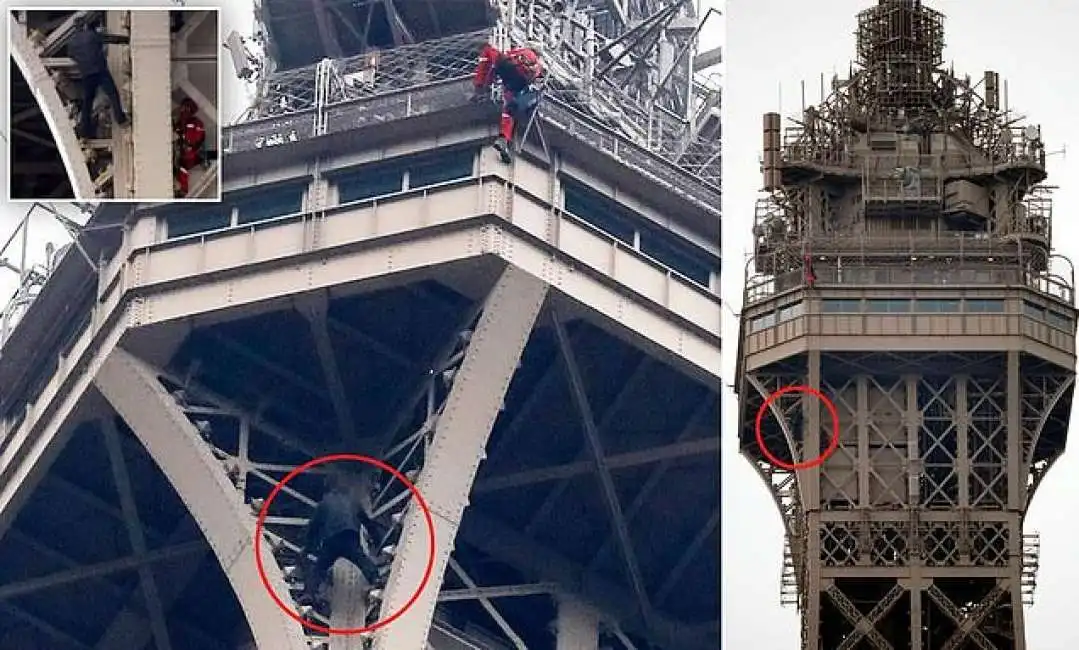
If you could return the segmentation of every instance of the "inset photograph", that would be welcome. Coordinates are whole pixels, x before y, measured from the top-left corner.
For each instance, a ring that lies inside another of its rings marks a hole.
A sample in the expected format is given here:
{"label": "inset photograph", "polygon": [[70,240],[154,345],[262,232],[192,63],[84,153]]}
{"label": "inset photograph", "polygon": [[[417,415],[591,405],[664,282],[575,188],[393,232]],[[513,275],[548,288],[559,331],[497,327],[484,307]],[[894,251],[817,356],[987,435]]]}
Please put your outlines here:
{"label": "inset photograph", "polygon": [[65,200],[164,202],[220,200],[219,48],[220,24],[218,9],[129,8],[12,9],[8,13],[9,67],[9,199],[14,201]]}

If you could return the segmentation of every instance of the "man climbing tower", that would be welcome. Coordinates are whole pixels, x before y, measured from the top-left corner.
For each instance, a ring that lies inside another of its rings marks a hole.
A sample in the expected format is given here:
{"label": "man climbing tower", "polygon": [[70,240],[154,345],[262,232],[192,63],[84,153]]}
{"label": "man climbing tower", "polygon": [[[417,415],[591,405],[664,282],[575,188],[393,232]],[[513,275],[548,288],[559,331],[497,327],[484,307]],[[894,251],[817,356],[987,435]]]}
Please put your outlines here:
{"label": "man climbing tower", "polygon": [[185,198],[190,190],[190,173],[192,169],[203,162],[203,149],[206,137],[206,131],[203,121],[197,117],[198,107],[196,103],[189,98],[184,98],[181,102],[178,114],[174,122],[175,164],[176,198]]}
{"label": "man climbing tower", "polygon": [[364,575],[368,584],[374,586],[387,571],[388,565],[381,568],[364,553],[361,544],[361,536],[365,528],[372,539],[378,540],[383,531],[374,521],[371,497],[373,474],[366,473],[359,478],[342,475],[334,475],[329,478],[327,489],[308,524],[303,552],[305,558],[313,555],[316,559],[304,572],[304,604],[316,604],[320,590],[335,562],[343,558],[356,565]]}
{"label": "man climbing tower", "polygon": [[539,102],[540,92],[535,83],[546,74],[541,61],[542,51],[538,42],[525,47],[516,48],[503,52],[489,44],[485,45],[481,52],[473,80],[476,98],[483,98],[496,77],[501,80],[503,88],[503,102],[499,136],[494,145],[504,163],[512,161],[511,148],[516,123],[526,123]]}
{"label": "man climbing tower", "polygon": [[122,127],[128,124],[128,118],[123,108],[117,87],[108,66],[105,50],[105,44],[129,44],[129,37],[101,33],[101,17],[96,13],[92,13],[83,19],[79,29],[70,38],[67,45],[68,57],[74,61],[81,79],[82,91],[81,115],[79,134],[83,139],[94,139],[96,135],[96,128],[93,117],[93,107],[99,88],[104,92],[110,104],[115,124]]}

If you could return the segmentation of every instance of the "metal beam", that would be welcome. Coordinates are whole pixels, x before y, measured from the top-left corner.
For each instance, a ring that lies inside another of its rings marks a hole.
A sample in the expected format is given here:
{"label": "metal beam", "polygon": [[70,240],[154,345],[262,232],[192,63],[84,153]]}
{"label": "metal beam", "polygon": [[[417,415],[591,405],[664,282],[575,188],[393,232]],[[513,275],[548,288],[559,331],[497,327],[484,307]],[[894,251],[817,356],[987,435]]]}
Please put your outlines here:
{"label": "metal beam", "polygon": [[[524,642],[492,604],[488,598],[480,596],[478,599],[481,605],[484,609],[491,617],[500,629],[513,644],[517,650],[528,650]],[[470,590],[477,590],[478,586],[456,561],[451,557],[449,560],[449,566],[454,572]]]}
{"label": "metal beam", "polygon": [[[110,417],[102,422],[101,429],[113,477],[117,490],[129,541],[136,557],[145,557],[148,550],[140,516],[135,502],[130,478],[123,454],[120,435],[114,420]],[[165,618],[165,612],[152,571],[146,563],[138,565],[139,583],[148,610],[154,640],[157,650],[173,650]]]}
{"label": "metal beam", "polygon": [[326,388],[330,395],[333,407],[337,417],[338,435],[342,442],[350,441],[359,435],[352,413],[350,401],[343,383],[340,369],[337,364],[337,356],[329,332],[327,320],[328,300],[327,293],[323,291],[299,301],[298,309],[308,322],[310,331],[314,340]]}
{"label": "metal beam", "polygon": [[[417,486],[428,502],[435,524],[435,557],[430,582],[421,596],[394,624],[377,631],[373,650],[395,650],[424,647],[441,584],[479,463],[483,457],[488,438],[523,351],[548,292],[548,284],[510,265],[503,272],[486,302],[460,368],[447,398]],[[420,583],[429,558],[427,525],[419,508],[410,506],[404,519],[401,540],[385,590],[383,612],[398,610],[409,600]]]}
{"label": "metal beam", "polygon": [[172,165],[172,103],[171,60],[172,44],[169,11],[130,11],[131,122],[132,174],[131,196],[124,196],[125,188],[115,183],[113,193],[115,199],[132,198],[143,200],[170,200],[174,197]]}
{"label": "metal beam", "polygon": [[[152,634],[151,626],[146,625],[145,616],[138,610],[138,601],[133,593],[127,603],[115,617],[95,645],[93,650],[127,650],[131,648],[143,648],[150,642]],[[158,570],[159,595],[163,609],[169,609],[187,589],[210,552],[210,547],[203,542],[202,551],[183,555],[174,562],[160,566]],[[188,517],[171,533],[170,538],[187,537],[199,533],[196,523]],[[198,633],[202,646],[206,648],[223,648],[223,643],[210,644],[215,640],[189,626],[185,626],[184,631],[190,633]]]}
{"label": "metal beam", "polygon": [[[606,459],[610,470],[626,469],[661,463],[653,472],[661,476],[676,460],[702,455],[717,454],[720,449],[720,442],[717,437],[688,441],[679,441],[668,445],[610,456]],[[595,470],[594,463],[587,461],[577,461],[571,463],[505,474],[477,481],[473,493],[480,494],[495,492],[557,480],[571,478],[591,473]],[[636,508],[632,505],[626,510],[627,518],[640,507],[637,499],[642,499],[641,494],[647,495],[643,489],[635,500]],[[653,486],[657,483],[650,480],[645,487]],[[649,487],[648,493],[655,488]]]}
{"label": "metal beam", "polygon": [[[309,650],[301,626],[288,616],[265,592],[258,573],[253,548],[255,522],[250,511],[197,431],[159,381],[157,371],[122,348],[116,348],[106,358],[94,379],[94,384],[125,421],[161,469],[200,526],[240,602],[259,646],[285,650]],[[268,546],[264,546],[262,561],[270,585],[278,594],[288,594],[287,585]]]}
{"label": "metal beam", "polygon": [[311,0],[314,11],[318,33],[321,39],[326,55],[335,59],[340,59],[344,57],[344,53],[339,41],[335,25],[330,19],[325,0]]}
{"label": "metal beam", "polygon": [[584,574],[584,567],[541,545],[509,527],[474,510],[469,511],[461,530],[461,540],[469,545],[525,574],[526,578],[558,583],[560,591],[577,594],[603,612],[604,621],[617,624],[627,631],[648,638],[661,647],[682,650],[713,650],[718,644],[710,636],[696,633],[680,622],[672,621],[659,614],[655,614],[652,630],[646,629],[642,622],[634,596],[601,576]]}
{"label": "metal beam", "polygon": [[[645,375],[652,362],[650,357],[644,355],[631,375],[625,381],[621,389],[611,404],[607,407],[597,428],[598,432],[605,432],[621,409],[622,404],[632,392],[636,385]],[[548,494],[544,501],[535,512],[525,528],[525,533],[530,535],[545,518],[555,506],[561,496],[570,485],[570,479],[565,479]],[[578,454],[578,458],[582,461],[588,462],[590,469],[594,470],[595,466],[594,461],[584,461],[590,457],[590,448],[587,441]],[[565,361],[564,355],[560,349],[559,356],[562,362],[557,365],[564,367]],[[565,344],[572,347],[572,341],[567,337]],[[560,347],[563,342],[559,341]],[[571,385],[571,394],[573,389]]]}
{"label": "metal beam", "polygon": [[[143,647],[150,637],[149,625],[144,612],[140,609],[137,599],[132,598],[126,609],[116,616],[113,626],[125,620],[129,630],[135,630],[138,634],[119,634],[120,645],[106,646],[101,645],[109,636],[107,631],[97,645],[102,650],[127,649],[133,647]],[[15,529],[10,529],[7,534],[35,552],[45,556],[51,561],[74,570],[85,568],[80,562]],[[189,517],[185,517],[164,542],[166,550],[175,548],[198,532],[197,526]],[[108,576],[130,570],[128,567],[114,572],[102,573],[84,578],[89,581],[95,581],[94,590],[104,590],[117,599],[129,593],[107,579]],[[193,551],[175,555],[162,561],[161,569],[165,571],[187,565],[194,559],[197,565],[209,550],[203,541],[202,552]],[[227,650],[220,642],[188,623],[178,623],[184,632],[199,639],[204,650]],[[185,587],[174,585],[171,581],[163,580],[165,591],[174,588],[182,592]],[[145,640],[141,643],[136,640],[140,638]]]}
{"label": "metal beam", "polygon": [[96,578],[119,572],[135,569],[146,564],[200,552],[206,548],[202,541],[195,541],[155,550],[140,556],[131,556],[87,566],[82,566],[65,571],[27,580],[21,582],[0,587],[0,600],[7,600],[59,586]]}
{"label": "metal beam", "polygon": [[709,519],[698,532],[693,539],[686,547],[684,552],[670,572],[654,598],[657,606],[662,605],[677,586],[686,570],[690,567],[693,560],[701,550],[704,544],[717,528],[720,518],[720,509],[717,507]]}
{"label": "metal beam", "polygon": [[559,588],[556,583],[536,583],[530,584],[483,587],[473,587],[462,589],[442,590],[438,596],[438,602],[453,602],[485,598],[492,599],[514,597],[523,597],[552,594],[557,592]]}
{"label": "metal beam", "polygon": [[73,648],[77,648],[81,650],[91,650],[90,648],[67,633],[41,619],[15,606],[8,603],[0,603],[0,611],[8,615],[22,620],[39,630]]}
{"label": "metal beam", "polygon": [[[661,464],[655,468],[637,494],[625,513],[627,525],[631,524],[647,500],[661,484],[664,476],[672,467],[677,456],[672,455],[662,460]],[[718,435],[702,440],[687,443],[683,441],[693,433],[706,413],[710,411],[714,403],[718,400],[718,395],[715,400],[702,402],[695,410],[670,448],[691,447],[708,445],[709,450],[715,453],[719,452],[720,440]],[[594,570],[612,544],[616,542],[615,535],[610,534],[588,564],[588,571]],[[608,459],[609,467],[616,468],[615,459],[620,458],[616,456]]]}
{"label": "metal beam", "polygon": [[651,627],[652,610],[641,570],[634,550],[617,491],[614,485],[610,470],[607,465],[599,431],[594,418],[577,362],[564,325],[556,312],[552,311],[551,315],[559,347],[571,385],[571,392],[585,431],[586,440],[596,467],[612,526],[616,532],[619,545],[632,586],[637,596],[642,615],[647,626]]}

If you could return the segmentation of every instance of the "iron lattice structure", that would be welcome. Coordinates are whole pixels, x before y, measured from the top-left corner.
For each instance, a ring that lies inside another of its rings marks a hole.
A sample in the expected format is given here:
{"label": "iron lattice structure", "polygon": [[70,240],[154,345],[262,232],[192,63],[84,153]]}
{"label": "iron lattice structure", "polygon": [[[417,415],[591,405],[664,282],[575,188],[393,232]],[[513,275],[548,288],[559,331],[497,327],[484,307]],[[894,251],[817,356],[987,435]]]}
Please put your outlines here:
{"label": "iron lattice structure", "polygon": [[[1075,373],[1075,313],[1071,264],[1051,249],[1051,203],[1040,127],[1026,126],[1000,100],[1000,78],[989,71],[978,84],[943,67],[943,16],[916,0],[883,0],[858,15],[857,62],[847,80],[832,79],[832,93],[782,132],[779,114],[765,114],[763,173],[767,197],[758,202],[741,325],[738,374],[743,452],[767,483],[783,517],[787,535],[782,601],[800,608],[803,650],[1025,648],[1022,605],[1033,596],[1039,537],[1022,533],[1025,512],[1042,478],[1064,449]],[[791,384],[816,388],[834,404],[839,431],[833,432],[831,411],[817,399],[791,391],[768,403],[768,396]]]}
{"label": "iron lattice structure", "polygon": [[[608,130],[645,148],[712,185],[720,187],[720,114],[721,96],[718,72],[698,73],[697,69],[713,68],[720,51],[698,52],[698,37],[714,10],[700,16],[688,0],[644,0],[612,12],[608,2],[552,3],[545,0],[500,0],[487,28],[424,40],[402,36],[392,47],[380,48],[364,45],[362,53],[295,68],[279,69],[274,57],[244,52],[251,62],[250,81],[255,87],[255,100],[241,121],[313,111],[317,114],[329,106],[389,95],[415,88],[472,77],[481,45],[488,41],[503,47],[535,42],[543,43],[545,64],[549,71],[544,101],[557,103],[604,125]],[[276,49],[266,27],[249,40],[252,49],[269,53]],[[364,43],[372,41],[365,32]]]}

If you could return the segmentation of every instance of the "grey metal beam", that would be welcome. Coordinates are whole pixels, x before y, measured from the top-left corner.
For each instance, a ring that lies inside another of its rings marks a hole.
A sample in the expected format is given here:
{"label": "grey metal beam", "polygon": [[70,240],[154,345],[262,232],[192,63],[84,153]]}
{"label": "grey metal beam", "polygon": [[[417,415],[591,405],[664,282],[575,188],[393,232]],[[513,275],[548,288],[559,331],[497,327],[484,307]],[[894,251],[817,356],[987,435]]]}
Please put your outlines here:
{"label": "grey metal beam", "polygon": [[[117,489],[129,541],[136,557],[145,557],[148,551],[145,537],[132,490],[132,486],[121,446],[121,439],[114,420],[110,418],[102,422],[101,429],[114,481]],[[142,563],[138,566],[139,582],[150,617],[154,641],[158,650],[173,650],[165,617],[165,612],[152,571],[146,563]]]}
{"label": "grey metal beam", "polygon": [[617,624],[627,631],[648,638],[661,648],[672,650],[713,650],[715,646],[710,639],[693,631],[680,622],[672,621],[659,614],[655,615],[652,629],[646,629],[638,612],[639,607],[634,596],[600,576],[584,574],[584,567],[541,545],[509,527],[472,509],[466,518],[461,530],[461,537],[464,542],[524,573],[527,578],[557,583],[562,591],[577,594],[603,612],[605,621]]}
{"label": "grey metal beam", "polygon": [[690,567],[693,560],[700,551],[707,540],[717,528],[720,518],[720,509],[717,507],[707,522],[703,525],[694,538],[687,546],[681,557],[672,569],[655,596],[655,602],[657,606],[661,605],[670,595],[678,584],[686,570]]}
{"label": "grey metal beam", "polygon": [[[517,650],[527,650],[525,643],[493,605],[488,598],[482,596],[477,598],[484,609],[491,617],[499,628],[513,644]],[[451,557],[449,560],[449,566],[462,581],[468,589],[473,590],[479,589],[477,585],[458,563]]]}
{"label": "grey metal beam", "polygon": [[[506,392],[548,293],[548,284],[510,265],[504,271],[488,297],[446,401],[417,484],[428,503],[434,523],[434,558],[430,582],[419,598],[394,624],[376,632],[373,650],[394,650],[423,647],[426,641],[439,591],[477,470]],[[383,612],[396,611],[409,601],[420,584],[429,560],[427,524],[419,508],[410,505],[403,521],[401,540],[385,590]]]}
{"label": "grey metal beam", "polygon": [[[610,470],[626,469],[660,463],[653,474],[661,476],[672,465],[675,460],[719,453],[720,441],[714,438],[684,441],[681,436],[675,443],[658,447],[608,456],[607,461]],[[578,461],[565,464],[521,471],[497,476],[477,481],[473,494],[490,493],[557,480],[576,477],[594,472],[594,464],[589,461]],[[657,483],[650,480],[644,485],[649,488],[647,493],[642,489],[634,503],[639,507],[638,499],[651,493]],[[627,510],[627,517],[631,517],[636,508],[631,505]]]}
{"label": "grey metal beam", "polygon": [[[127,650],[131,648],[143,648],[151,640],[152,630],[146,623],[145,617],[138,609],[136,600],[133,594],[128,602],[116,616],[94,646],[94,650]],[[160,566],[158,570],[159,595],[163,608],[168,609],[178,600],[191,583],[210,551],[209,546],[204,544],[201,551],[183,555],[174,562]],[[188,537],[199,532],[193,520],[186,518],[169,537]],[[184,631],[198,636],[203,647],[207,650],[214,648],[224,650],[223,645],[192,627],[185,626]]]}
{"label": "grey metal beam", "polygon": [[339,59],[344,57],[344,53],[339,41],[335,25],[330,19],[325,0],[310,0],[314,11],[317,29],[326,54],[329,58]]}
{"label": "grey metal beam", "polygon": [[[663,460],[659,466],[654,469],[625,512],[627,525],[631,524],[647,500],[662,483],[662,479],[674,464],[675,456],[671,456]],[[693,433],[705,414],[710,411],[715,400],[703,402],[696,408],[677,438],[675,444],[670,447],[695,446],[707,446],[712,451],[718,454],[720,445],[719,436],[686,443],[682,441]],[[588,571],[594,570],[611,545],[616,542],[614,534],[608,536],[604,543],[592,558],[588,565]],[[608,459],[609,464],[612,468],[616,466],[613,457]]]}
{"label": "grey metal beam", "polygon": [[[597,427],[598,432],[606,431],[637,383],[643,378],[652,362],[650,357],[644,355],[629,378],[625,380],[622,388],[610,405],[606,409]],[[531,534],[556,505],[559,498],[570,485],[570,480],[566,479],[551,491],[540,506],[535,512],[525,528],[525,534]],[[577,457],[583,461],[590,457],[590,447],[586,441]],[[562,362],[557,364],[564,367],[565,361],[564,355],[560,350],[559,355]],[[568,334],[565,345],[572,346]],[[594,469],[594,461],[588,464]],[[560,339],[559,346],[563,345]]]}
{"label": "grey metal beam", "polygon": [[610,470],[607,465],[599,431],[594,418],[574,352],[569,343],[569,338],[564,326],[556,312],[552,310],[552,319],[559,347],[571,385],[573,398],[583,424],[588,445],[599,476],[602,490],[607,506],[612,526],[616,532],[619,545],[632,586],[637,596],[642,615],[647,626],[651,628],[652,608],[639,564],[632,543],[617,491],[614,485]]}
{"label": "grey metal beam", "polygon": [[323,291],[302,300],[297,306],[307,321],[314,341],[324,380],[337,418],[338,428],[338,436],[343,442],[353,440],[358,434],[352,413],[351,404],[343,383],[340,369],[337,364],[337,355],[330,336],[327,320],[328,295]]}
{"label": "grey metal beam", "polygon": [[[261,582],[253,550],[255,522],[247,506],[198,432],[158,380],[159,372],[122,348],[116,348],[106,358],[94,378],[94,384],[125,421],[171,483],[204,533],[236,595],[259,645],[284,650],[309,650],[302,628],[268,596]],[[287,594],[288,586],[267,544],[262,547],[261,559],[269,585],[277,594]]]}
{"label": "grey metal beam", "polygon": [[91,650],[90,648],[69,634],[59,629],[38,617],[33,615],[18,607],[7,603],[0,603],[0,610],[8,615],[22,620],[57,640],[61,641],[71,647],[83,650]]}
{"label": "grey metal beam", "polygon": [[47,589],[137,568],[146,564],[204,551],[206,545],[200,541],[195,541],[155,550],[140,556],[132,556],[77,568],[0,587],[0,600],[7,600]]}
{"label": "grey metal beam", "polygon": [[381,0],[384,7],[387,20],[391,29],[394,40],[395,46],[399,46],[408,44],[415,43],[415,39],[401,17],[396,7],[394,0]]}
{"label": "grey metal beam", "polygon": [[535,583],[529,584],[486,587],[473,587],[461,589],[443,590],[438,595],[438,602],[453,602],[483,598],[490,599],[513,597],[523,597],[552,594],[558,592],[559,586],[555,583]]}

